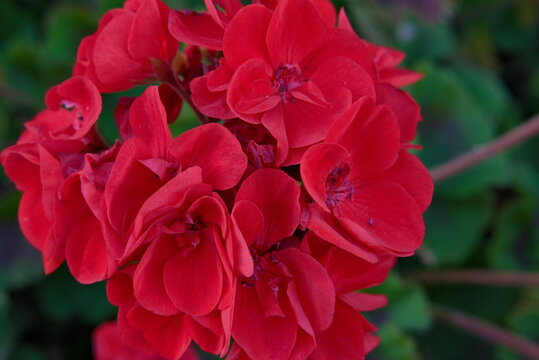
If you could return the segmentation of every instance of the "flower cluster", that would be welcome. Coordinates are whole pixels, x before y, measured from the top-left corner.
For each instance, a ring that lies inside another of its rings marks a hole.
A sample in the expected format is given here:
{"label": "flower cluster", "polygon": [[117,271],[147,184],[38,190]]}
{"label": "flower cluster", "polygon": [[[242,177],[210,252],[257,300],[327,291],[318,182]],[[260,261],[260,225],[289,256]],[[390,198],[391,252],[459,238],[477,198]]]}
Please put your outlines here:
{"label": "flower cluster", "polygon": [[[102,17],[96,33],[81,41],[72,77],[49,90],[45,98],[46,108],[28,123],[17,143],[0,153],[5,172],[23,194],[19,210],[19,224],[30,243],[42,252],[45,272],[50,273],[65,261],[78,282],[89,283],[106,280],[108,300],[119,308],[117,322],[104,324],[95,332],[95,358],[180,359],[194,341],[202,350],[232,359],[360,359],[377,345],[374,328],[360,313],[385,305],[385,296],[356,292],[383,282],[396,257],[412,255],[425,235],[422,215],[432,199],[432,180],[420,161],[408,152],[421,117],[417,104],[401,87],[420,79],[417,73],[397,68],[404,55],[395,50],[370,44],[355,34],[343,10],[338,13],[328,0],[259,0],[245,6],[238,0],[206,0],[206,12],[172,11],[160,0],[127,0],[122,9],[111,10]],[[123,91],[136,86],[143,91],[139,97],[121,97],[114,114],[120,139],[107,145],[95,126],[101,111],[101,93]],[[179,115],[183,101],[193,109],[203,123],[174,138],[168,127]]]}

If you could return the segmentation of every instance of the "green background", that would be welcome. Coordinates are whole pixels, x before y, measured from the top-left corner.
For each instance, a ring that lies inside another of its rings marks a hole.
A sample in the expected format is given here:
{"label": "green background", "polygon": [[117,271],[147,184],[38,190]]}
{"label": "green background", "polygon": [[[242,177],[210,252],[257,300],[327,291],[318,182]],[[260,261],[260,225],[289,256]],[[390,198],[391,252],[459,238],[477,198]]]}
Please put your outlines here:
{"label": "green background", "polygon": [[[421,284],[413,281],[412,273],[468,269],[532,272],[539,271],[539,139],[535,138],[437,186],[432,205],[425,215],[427,233],[424,245],[417,255],[400,261],[386,283],[371,291],[387,293],[390,303],[388,307],[367,315],[380,328],[381,346],[368,358],[384,360],[430,359],[435,360],[512,360],[520,357],[494,344],[485,342],[444,324],[431,311],[433,304],[460,311],[501,326],[511,332],[539,341],[539,288],[442,284]],[[535,0],[470,0],[452,1],[430,0],[334,1],[345,6],[359,34],[370,41],[404,50],[408,55],[405,66],[425,74],[425,78],[408,89],[421,105],[425,121],[420,126],[418,142],[425,148],[418,153],[426,165],[431,167],[498,136],[539,112],[539,2]],[[115,308],[107,303],[103,284],[84,286],[73,281],[64,265],[51,276],[43,277],[39,253],[28,245],[18,229],[16,212],[19,193],[0,170],[0,359],[91,359],[91,331],[101,321],[114,318]],[[80,38],[95,31],[98,19],[105,11],[123,2],[115,0],[0,0],[0,149],[13,144],[23,128],[23,124],[44,107],[42,98],[48,88],[69,77]],[[114,138],[112,112],[118,95],[106,95],[99,125],[108,139]],[[183,113],[172,131],[176,134],[192,126],[196,122],[191,113]],[[175,8],[202,9],[202,1],[166,1]]]}

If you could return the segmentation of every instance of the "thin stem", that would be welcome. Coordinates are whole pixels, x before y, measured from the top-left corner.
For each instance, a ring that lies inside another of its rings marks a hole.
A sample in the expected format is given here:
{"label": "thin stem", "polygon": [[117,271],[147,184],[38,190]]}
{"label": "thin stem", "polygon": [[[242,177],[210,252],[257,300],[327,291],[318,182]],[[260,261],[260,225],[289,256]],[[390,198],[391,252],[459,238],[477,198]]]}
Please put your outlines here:
{"label": "thin stem", "polygon": [[432,313],[437,319],[462,330],[472,335],[492,343],[506,348],[529,359],[539,359],[539,345],[532,341],[511,333],[500,327],[475,317],[434,305],[432,308]]}
{"label": "thin stem", "polygon": [[507,133],[488,143],[477,147],[466,153],[452,160],[437,166],[430,170],[431,175],[434,181],[437,182],[444,180],[458,174],[475,165],[497,154],[518,144],[539,133],[539,114],[528,120]]}
{"label": "thin stem", "polygon": [[435,284],[449,283],[458,284],[475,284],[501,286],[539,287],[539,274],[527,273],[511,273],[495,271],[475,270],[449,270],[451,271],[431,272],[418,272],[410,274],[405,278],[422,283]]}

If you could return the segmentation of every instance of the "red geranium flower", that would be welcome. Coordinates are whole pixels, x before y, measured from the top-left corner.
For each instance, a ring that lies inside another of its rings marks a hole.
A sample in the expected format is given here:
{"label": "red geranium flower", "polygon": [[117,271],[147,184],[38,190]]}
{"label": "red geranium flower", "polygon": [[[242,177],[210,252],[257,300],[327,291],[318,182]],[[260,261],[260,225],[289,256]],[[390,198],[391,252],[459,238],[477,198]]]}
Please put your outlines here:
{"label": "red geranium flower", "polygon": [[76,64],[73,71],[74,75],[83,75],[95,82],[101,92],[112,92],[126,90],[137,84],[150,82],[160,78],[163,63],[168,64],[174,57],[178,50],[178,41],[168,32],[168,17],[171,10],[160,0],[127,0],[122,9],[113,9],[106,13],[101,19],[96,33],[83,39],[79,47]]}
{"label": "red geranium flower", "polygon": [[106,240],[113,257],[119,260],[124,259],[137,249],[133,248],[127,253],[126,245],[132,233],[135,219],[139,210],[147,199],[165,184],[190,166],[200,166],[203,181],[218,190],[225,190],[235,186],[240,179],[246,167],[246,158],[239,143],[227,129],[217,124],[209,124],[198,127],[184,133],[176,139],[172,139],[167,123],[166,115],[156,87],[150,87],[130,107],[129,118],[130,126],[133,136],[124,143],[111,170],[110,178],[105,190],[104,213],[101,218]]}
{"label": "red geranium flower", "polygon": [[99,149],[104,146],[101,139],[95,131],[95,124],[101,110],[101,97],[92,82],[82,77],[73,77],[50,89],[46,94],[45,101],[47,108],[41,112],[32,120],[25,124],[26,129],[19,139],[17,144],[2,151],[0,161],[4,167],[6,174],[23,194],[19,207],[19,223],[25,236],[31,244],[42,252],[44,268],[47,274],[55,270],[64,261],[66,238],[57,234],[55,228],[62,225],[62,219],[57,216],[59,201],[58,191],[65,179],[82,168],[84,157],[83,152]]}
{"label": "red geranium flower", "polygon": [[[278,141],[277,164],[292,163],[287,159],[290,149],[301,149],[323,140],[332,122],[358,98],[364,96],[375,96],[372,78],[372,64],[367,49],[361,40],[347,31],[327,26],[316,7],[309,0],[279,1],[274,13],[265,6],[256,4],[247,6],[238,12],[226,27],[223,40],[224,60],[219,68],[213,71],[223,74],[218,76],[210,72],[204,77],[193,81],[191,88],[195,102],[202,112],[212,112],[204,104],[224,104],[214,98],[226,94],[228,106],[233,113],[244,121],[265,126]],[[222,79],[214,87],[210,81],[215,77]],[[222,80],[231,75],[230,84]],[[209,90],[203,90],[205,84]]]}
{"label": "red geranium flower", "polygon": [[[330,278],[324,268],[309,255],[297,249],[298,241],[292,237],[298,225],[300,216],[299,197],[299,188],[296,182],[282,171],[271,169],[263,169],[255,172],[243,182],[237,195],[232,217],[235,224],[249,247],[254,265],[253,275],[249,277],[244,276],[238,281],[232,333],[234,340],[252,359],[305,359],[315,347],[315,334],[327,329],[333,318],[335,302],[335,291]],[[245,258],[241,257],[242,261],[249,262]]]}
{"label": "red geranium flower", "polygon": [[[164,360],[164,358],[156,354],[150,354],[142,352],[124,342],[118,329],[116,322],[109,321],[103,323],[93,331],[93,352],[95,360]],[[179,360],[197,360],[200,358],[195,351],[190,347]]]}
{"label": "red geranium flower", "polygon": [[314,201],[310,207],[310,218],[307,226],[324,239],[350,252],[371,262],[377,262],[376,252],[384,252],[397,256],[411,255],[422,242],[424,233],[422,213],[430,203],[433,186],[429,174],[417,158],[404,151],[400,151],[399,128],[396,118],[387,106],[375,106],[371,100],[366,98],[355,103],[331,128],[324,143],[313,146],[304,155],[301,165],[301,175],[306,188]]}

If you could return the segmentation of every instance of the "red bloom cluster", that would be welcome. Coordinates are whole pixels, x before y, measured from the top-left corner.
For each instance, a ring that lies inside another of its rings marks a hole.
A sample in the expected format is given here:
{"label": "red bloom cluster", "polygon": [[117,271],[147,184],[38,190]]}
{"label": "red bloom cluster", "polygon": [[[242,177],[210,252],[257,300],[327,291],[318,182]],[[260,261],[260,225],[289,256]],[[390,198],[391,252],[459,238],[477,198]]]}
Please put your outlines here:
{"label": "red bloom cluster", "polygon": [[[418,80],[417,73],[397,68],[404,54],[367,43],[355,34],[342,9],[339,15],[328,0],[260,0],[244,7],[239,0],[206,0],[207,12],[172,11],[159,0],[127,0],[123,8],[105,13],[96,32],[81,41],[73,77],[50,89],[45,98],[47,108],[28,123],[17,144],[2,151],[0,159],[5,171],[23,193],[18,218],[25,237],[42,252],[45,273],[53,272],[64,260],[75,278],[83,284],[106,280],[109,302],[119,307],[117,322],[104,324],[95,331],[95,358],[183,359],[193,341],[203,350],[233,359],[360,359],[377,345],[374,328],[360,313],[385,305],[385,296],[356,292],[382,282],[398,256],[409,256],[420,246],[424,233],[422,216],[432,197],[432,181],[420,161],[408,152],[421,117],[416,102],[399,87]],[[95,127],[101,111],[101,94],[157,82],[136,98],[121,98],[114,114],[121,139],[107,145]],[[168,124],[178,117],[183,101],[190,105],[203,123],[173,139]]]}

